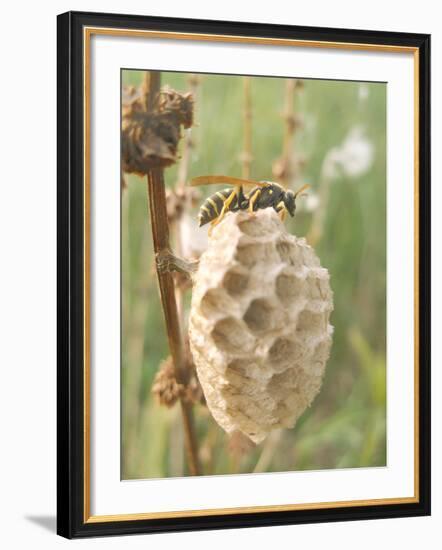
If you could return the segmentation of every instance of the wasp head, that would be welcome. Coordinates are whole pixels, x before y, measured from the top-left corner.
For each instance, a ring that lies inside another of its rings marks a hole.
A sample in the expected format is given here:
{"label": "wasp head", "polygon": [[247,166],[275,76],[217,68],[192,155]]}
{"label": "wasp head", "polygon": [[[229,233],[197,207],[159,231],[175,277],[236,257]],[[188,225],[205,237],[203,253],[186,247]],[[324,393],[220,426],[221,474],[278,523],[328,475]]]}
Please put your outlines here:
{"label": "wasp head", "polygon": [[295,202],[295,194],[293,191],[289,190],[285,192],[285,195],[283,201],[287,210],[292,218],[295,214],[296,205]]}

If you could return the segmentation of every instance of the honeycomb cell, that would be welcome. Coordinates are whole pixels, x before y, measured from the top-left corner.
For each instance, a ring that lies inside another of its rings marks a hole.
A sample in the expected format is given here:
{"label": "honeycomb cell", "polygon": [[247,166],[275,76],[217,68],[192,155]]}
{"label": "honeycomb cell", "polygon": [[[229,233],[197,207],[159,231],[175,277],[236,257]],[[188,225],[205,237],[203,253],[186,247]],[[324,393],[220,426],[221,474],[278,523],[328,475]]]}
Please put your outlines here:
{"label": "honeycomb cell", "polygon": [[251,219],[246,219],[238,224],[238,226],[242,232],[246,235],[253,237],[257,237],[262,238],[271,235],[274,229],[270,226],[266,224],[262,224],[254,218],[249,218]]}
{"label": "honeycomb cell", "polygon": [[265,260],[271,250],[271,248],[265,243],[258,242],[252,243],[243,243],[238,246],[236,253],[236,259],[242,264],[247,267],[251,267]]}
{"label": "honeycomb cell", "polygon": [[246,272],[238,268],[232,268],[224,274],[223,282],[223,286],[229,294],[233,297],[237,297],[243,294],[247,289],[249,282],[249,274]]}
{"label": "honeycomb cell", "polygon": [[218,348],[222,351],[231,354],[239,354],[247,352],[253,343],[253,340],[247,332],[241,322],[232,317],[228,317],[221,320],[216,323],[212,332],[212,338]]}
{"label": "honeycomb cell", "polygon": [[225,302],[223,292],[219,289],[209,289],[203,297],[202,297],[200,306],[203,313],[207,316],[215,315],[224,310],[223,306]]}
{"label": "honeycomb cell", "polygon": [[290,263],[292,255],[292,251],[291,248],[292,248],[288,242],[284,241],[279,241],[276,245],[276,249],[280,257],[281,261],[286,263]]}
{"label": "honeycomb cell", "polygon": [[253,300],[250,304],[243,318],[245,322],[251,331],[259,333],[265,331],[269,331],[274,330],[278,323],[280,317],[276,308],[265,298],[259,298]]}
{"label": "honeycomb cell", "polygon": [[282,263],[292,266],[298,269],[302,266],[302,251],[297,249],[297,247],[293,247],[293,243],[286,239],[282,239],[276,243],[276,250],[279,256]]}
{"label": "honeycomb cell", "polygon": [[296,329],[298,333],[303,333],[308,335],[312,335],[322,331],[326,328],[325,317],[324,313],[318,313],[307,310],[304,310],[299,313]]}
{"label": "honeycomb cell", "polygon": [[296,353],[296,343],[293,341],[286,338],[277,338],[272,345],[269,350],[268,357],[270,363],[276,373],[281,372],[289,367],[293,364],[293,357]]}
{"label": "honeycomb cell", "polygon": [[268,393],[274,398],[279,401],[285,399],[288,395],[292,394],[294,389],[297,385],[299,377],[298,373],[300,368],[295,366],[294,368],[290,368],[283,372],[275,374],[272,376],[268,383],[267,388]]}
{"label": "honeycomb cell", "polygon": [[292,303],[295,300],[299,299],[303,295],[304,287],[304,281],[300,278],[295,275],[286,272],[282,272],[277,276],[276,281],[276,293],[281,302],[285,304],[288,302]]}

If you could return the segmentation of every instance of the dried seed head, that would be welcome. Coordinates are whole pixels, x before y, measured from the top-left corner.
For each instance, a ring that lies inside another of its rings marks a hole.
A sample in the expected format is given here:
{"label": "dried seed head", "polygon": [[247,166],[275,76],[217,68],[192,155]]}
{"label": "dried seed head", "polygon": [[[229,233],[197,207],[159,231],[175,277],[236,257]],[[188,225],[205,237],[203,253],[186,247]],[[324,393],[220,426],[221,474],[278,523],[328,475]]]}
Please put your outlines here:
{"label": "dried seed head", "polygon": [[251,216],[246,212],[231,213],[212,231],[207,250],[201,257],[194,285],[189,326],[190,344],[199,379],[210,411],[220,426],[230,434],[238,430],[258,444],[275,428],[292,427],[319,391],[332,340],[332,328],[328,320],[333,307],[328,271],[321,267],[314,251],[304,240],[289,234],[272,209],[265,209]]}
{"label": "dried seed head", "polygon": [[173,362],[170,356],[160,364],[160,368],[156,374],[152,387],[152,392],[157,398],[160,404],[164,405],[169,408],[172,407],[181,396],[184,390],[184,386],[178,383],[175,377]]}
{"label": "dried seed head", "polygon": [[158,94],[153,112],[147,112],[145,98],[139,89],[131,88],[123,90],[122,115],[122,167],[125,172],[144,175],[153,168],[166,167],[176,162],[178,145],[181,135],[181,126],[188,128],[193,124],[193,98],[191,94],[181,94],[168,88]]}
{"label": "dried seed head", "polygon": [[158,112],[161,113],[170,114],[177,117],[180,124],[186,129],[190,128],[193,124],[194,100],[192,95],[190,92],[182,94],[166,86],[159,94],[158,103]]}
{"label": "dried seed head", "polygon": [[188,402],[193,404],[198,403],[204,404],[204,398],[201,386],[196,376],[195,368],[190,351],[188,342],[186,338],[185,346],[186,358],[186,372],[190,373],[186,384],[179,383],[176,379],[174,366],[171,356],[161,362],[159,369],[155,376],[151,390],[160,404],[170,408],[181,398]]}

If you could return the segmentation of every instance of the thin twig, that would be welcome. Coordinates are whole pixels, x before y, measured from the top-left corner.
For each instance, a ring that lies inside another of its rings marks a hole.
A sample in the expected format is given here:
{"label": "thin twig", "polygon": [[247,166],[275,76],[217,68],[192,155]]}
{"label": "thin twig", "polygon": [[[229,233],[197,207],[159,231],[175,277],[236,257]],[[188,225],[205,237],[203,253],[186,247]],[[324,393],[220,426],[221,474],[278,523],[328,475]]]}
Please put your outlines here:
{"label": "thin twig", "polygon": [[[192,150],[194,146],[193,140],[190,129],[186,131],[182,141],[181,156],[178,168],[177,179],[175,187],[175,192],[183,193],[187,183],[188,173]],[[177,256],[182,256],[183,252],[183,246],[180,219],[174,218],[174,222],[171,225],[171,232],[173,236],[174,248]],[[176,285],[175,291],[177,306],[182,324],[184,324],[184,302],[183,289],[181,285]],[[195,101],[200,80],[200,76],[196,74],[190,74],[188,78],[188,88]],[[189,198],[189,194],[184,193],[185,199],[185,207],[190,208],[191,206]]]}
{"label": "thin twig", "polygon": [[[182,333],[175,295],[174,281],[171,272],[157,269],[158,280],[165,319],[170,351],[174,366],[176,381],[185,385],[190,377],[186,367],[186,360]],[[169,229],[167,213],[164,174],[162,168],[150,169],[147,176],[151,226],[152,230],[154,251],[157,257],[170,249],[169,244]],[[200,470],[197,445],[194,425],[192,405],[182,397],[180,401],[184,429],[186,450],[190,474],[199,476]],[[144,81],[144,88],[147,108],[149,112],[154,109],[155,99],[160,90],[161,73],[156,71],[150,71]]]}
{"label": "thin twig", "polygon": [[243,77],[243,124],[244,130],[243,147],[243,151],[241,155],[242,165],[242,177],[245,179],[250,179],[250,170],[253,157],[252,156],[252,111],[251,92],[250,77]]}
{"label": "thin twig", "polygon": [[[176,188],[180,189],[184,188],[187,182],[188,171],[191,153],[193,148],[193,142],[191,132],[187,130],[182,141],[181,156],[180,162],[178,167],[177,182]],[[188,80],[188,90],[192,95],[195,102],[200,79],[199,75],[194,74],[190,74]]]}
{"label": "thin twig", "polygon": [[268,471],[269,466],[271,465],[272,461],[282,437],[282,429],[273,432],[268,436],[267,440],[264,445],[261,453],[257,463],[252,473],[260,473]]}
{"label": "thin twig", "polygon": [[295,88],[295,80],[291,79],[287,79],[286,83],[285,98],[284,120],[285,124],[285,129],[283,147],[283,156],[288,159],[291,157],[292,153],[293,142],[295,127],[295,118],[293,105]]}
{"label": "thin twig", "polygon": [[297,173],[298,168],[294,150],[294,138],[298,122],[294,107],[295,91],[299,84],[298,80],[292,79],[287,79],[285,86],[284,103],[284,110],[282,114],[284,122],[284,131],[282,149],[282,155],[273,164],[273,175],[285,188],[289,187]]}

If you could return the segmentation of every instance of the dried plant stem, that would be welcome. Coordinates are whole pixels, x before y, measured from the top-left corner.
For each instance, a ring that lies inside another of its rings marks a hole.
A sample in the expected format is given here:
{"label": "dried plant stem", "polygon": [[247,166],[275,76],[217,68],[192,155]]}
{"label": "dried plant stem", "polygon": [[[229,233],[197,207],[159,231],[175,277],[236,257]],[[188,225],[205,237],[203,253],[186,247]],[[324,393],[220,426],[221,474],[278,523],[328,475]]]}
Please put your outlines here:
{"label": "dried plant stem", "polygon": [[260,473],[268,471],[268,469],[272,462],[273,458],[276,453],[277,449],[282,437],[282,430],[277,430],[270,434],[266,441],[264,445],[258,461],[252,473]]}
{"label": "dried plant stem", "polygon": [[281,156],[273,163],[273,175],[275,179],[285,187],[289,187],[293,180],[297,175],[299,167],[294,150],[294,139],[297,126],[297,118],[294,109],[295,92],[299,84],[297,80],[293,79],[288,79],[285,84],[284,105],[284,109],[282,115],[284,122],[284,130]]}
{"label": "dried plant stem", "polygon": [[[179,318],[182,325],[184,324],[185,315],[184,306],[184,301],[183,290],[181,285],[175,285],[175,296]],[[176,220],[171,226],[171,230],[173,234],[174,249],[179,256],[183,255],[182,254],[182,243],[180,225]]]}
{"label": "dried plant stem", "polygon": [[[193,142],[190,131],[187,131],[182,141],[181,158],[178,168],[177,183],[176,187],[179,189],[184,187],[186,184],[191,152],[193,148]],[[193,98],[196,98],[200,79],[199,75],[194,74],[190,74],[188,80],[188,91],[192,94]]]}
{"label": "dried plant stem", "polygon": [[176,188],[179,189],[185,187],[188,172],[188,168],[190,159],[190,155],[192,144],[189,130],[187,131],[182,141],[181,159],[178,168],[178,174]]}
{"label": "dried plant stem", "polygon": [[[189,375],[186,366],[186,360],[179,314],[177,307],[173,277],[169,271],[157,269],[158,280],[166,325],[170,352],[173,362],[177,382],[185,385],[188,381]],[[169,230],[163,168],[150,169],[147,176],[151,226],[152,230],[154,251],[157,257],[169,250]],[[192,475],[200,475],[200,470],[197,443],[194,426],[192,405],[182,397],[180,401],[185,437],[185,444],[188,461],[189,470]],[[155,99],[160,89],[160,72],[150,72],[149,77],[145,79],[146,104],[149,111],[153,109]]]}
{"label": "dried plant stem", "polygon": [[252,160],[252,111],[251,92],[250,77],[243,77],[243,94],[244,92],[243,109],[244,136],[243,145],[243,151],[241,155],[242,165],[242,177],[246,179],[250,179],[250,171]]}
{"label": "dried plant stem", "polygon": [[283,144],[283,157],[289,160],[292,154],[294,133],[295,133],[295,119],[293,106],[295,89],[296,82],[292,79],[288,79],[286,82],[284,115],[285,128]]}
{"label": "dried plant stem", "polygon": [[[178,167],[177,181],[175,187],[176,191],[183,190],[187,182],[188,172],[191,154],[193,147],[193,142],[190,131],[187,131],[182,141],[181,158]],[[175,219],[170,230],[173,234],[174,249],[177,256],[181,257],[182,255],[183,246],[179,220]],[[182,324],[184,323],[183,290],[181,286],[177,284],[175,291],[177,306]],[[195,99],[196,97],[200,76],[195,74],[190,74],[188,79],[189,87],[189,91]]]}

